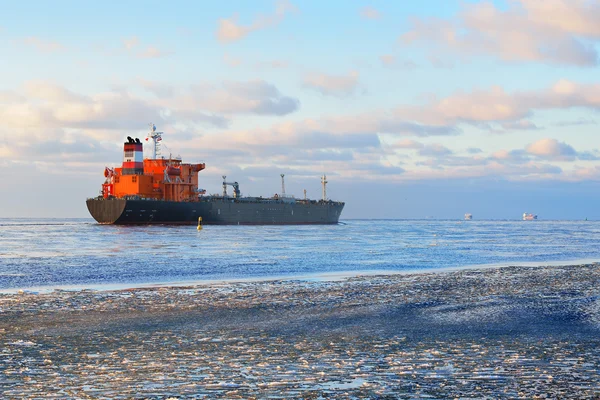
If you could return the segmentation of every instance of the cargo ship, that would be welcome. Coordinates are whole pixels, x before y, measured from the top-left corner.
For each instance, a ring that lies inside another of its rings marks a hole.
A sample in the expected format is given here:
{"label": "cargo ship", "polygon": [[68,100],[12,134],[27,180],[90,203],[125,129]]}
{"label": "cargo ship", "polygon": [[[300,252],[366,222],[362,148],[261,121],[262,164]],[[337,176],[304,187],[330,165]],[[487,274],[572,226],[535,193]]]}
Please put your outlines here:
{"label": "cargo ship", "polygon": [[537,220],[538,216],[534,214],[530,213],[523,213],[522,218],[522,220],[526,221]]}
{"label": "cargo ship", "polygon": [[[223,175],[223,193],[216,195],[206,195],[206,191],[198,188],[198,173],[205,169],[205,163],[188,164],[182,162],[181,158],[167,158],[160,156],[160,142],[162,138],[162,132],[158,132],[155,125],[151,124],[150,131],[145,139],[151,150],[151,157],[143,158],[143,143],[137,138],[128,137],[123,148],[123,161],[121,167],[113,168],[105,167],[104,172],[105,179],[99,196],[86,199],[87,207],[92,217],[100,224],[197,224],[200,220],[202,224],[241,225],[289,225],[312,224],[337,224],[345,203],[327,199],[326,194],[327,179],[324,174],[321,178],[323,196],[320,200],[306,199],[306,189],[302,200],[285,194],[284,174],[281,174],[282,192],[269,197],[242,197],[238,182],[228,182]],[[228,194],[227,188],[232,186],[232,195]]]}

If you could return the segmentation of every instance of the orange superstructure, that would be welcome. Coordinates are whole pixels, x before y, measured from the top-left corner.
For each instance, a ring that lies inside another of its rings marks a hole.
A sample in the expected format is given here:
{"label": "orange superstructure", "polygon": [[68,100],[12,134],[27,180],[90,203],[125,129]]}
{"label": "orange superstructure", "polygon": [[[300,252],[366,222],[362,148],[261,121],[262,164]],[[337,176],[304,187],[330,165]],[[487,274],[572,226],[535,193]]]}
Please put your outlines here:
{"label": "orange superstructure", "polygon": [[[182,163],[181,159],[151,158],[143,159],[143,147],[139,139],[128,138],[128,142],[124,143],[124,157],[122,166],[118,168],[105,168],[106,181],[102,186],[102,194],[104,198],[115,197],[119,198],[134,197],[181,202],[186,201],[197,201],[199,193],[198,186],[198,172],[206,168],[204,163],[192,164]],[[156,149],[152,153],[156,155]]]}

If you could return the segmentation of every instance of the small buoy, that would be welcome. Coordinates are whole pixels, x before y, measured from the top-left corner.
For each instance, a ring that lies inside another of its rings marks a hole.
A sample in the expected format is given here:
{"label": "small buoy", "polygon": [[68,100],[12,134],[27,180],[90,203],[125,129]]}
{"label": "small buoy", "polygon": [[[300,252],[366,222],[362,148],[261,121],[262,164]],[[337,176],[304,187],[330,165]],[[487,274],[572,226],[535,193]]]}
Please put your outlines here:
{"label": "small buoy", "polygon": [[197,230],[201,230],[202,228],[202,217],[199,217],[198,219],[198,223]]}

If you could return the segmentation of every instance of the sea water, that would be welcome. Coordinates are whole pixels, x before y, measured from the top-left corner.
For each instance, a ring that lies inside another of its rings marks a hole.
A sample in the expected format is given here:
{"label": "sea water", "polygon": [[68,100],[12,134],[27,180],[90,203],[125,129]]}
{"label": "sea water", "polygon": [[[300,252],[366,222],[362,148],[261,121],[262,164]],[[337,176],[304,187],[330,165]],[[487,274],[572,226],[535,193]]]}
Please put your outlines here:
{"label": "sea water", "polygon": [[327,275],[391,272],[432,271],[449,268],[496,264],[515,265],[600,261],[600,221],[402,220],[343,220],[339,225],[292,226],[205,226],[200,231],[194,226],[102,226],[89,219],[0,219],[0,291],[102,288],[129,287],[156,284],[183,284],[201,281],[286,278],[295,277],[307,279]]}

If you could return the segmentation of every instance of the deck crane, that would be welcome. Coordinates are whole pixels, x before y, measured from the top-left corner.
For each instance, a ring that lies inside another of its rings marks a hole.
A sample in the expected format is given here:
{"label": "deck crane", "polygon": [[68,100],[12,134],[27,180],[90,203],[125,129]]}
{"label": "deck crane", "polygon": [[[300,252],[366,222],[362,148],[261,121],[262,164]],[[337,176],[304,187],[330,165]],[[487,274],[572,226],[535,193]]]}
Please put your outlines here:
{"label": "deck crane", "polygon": [[228,196],[227,193],[227,186],[229,185],[233,187],[234,192],[233,197],[238,199],[241,195],[238,182],[226,182],[226,176],[222,176],[223,180],[223,196],[224,198]]}

